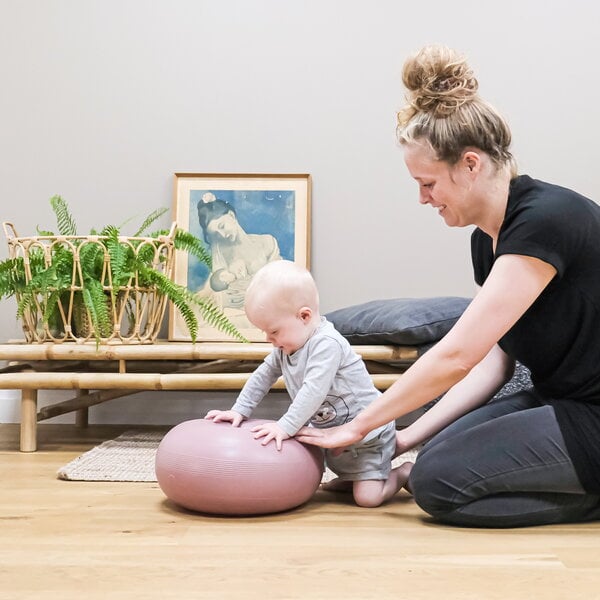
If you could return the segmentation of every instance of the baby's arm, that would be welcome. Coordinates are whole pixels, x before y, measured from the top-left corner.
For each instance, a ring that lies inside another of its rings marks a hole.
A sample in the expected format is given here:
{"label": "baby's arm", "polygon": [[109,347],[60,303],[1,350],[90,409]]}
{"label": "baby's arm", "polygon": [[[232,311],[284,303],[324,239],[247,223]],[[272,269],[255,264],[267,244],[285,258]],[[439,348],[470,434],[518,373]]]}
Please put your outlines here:
{"label": "baby's arm", "polygon": [[307,423],[320,407],[330,391],[341,361],[342,351],[338,343],[330,338],[322,338],[311,346],[301,387],[294,396],[289,409],[275,424],[268,424],[269,426],[258,426],[253,430],[258,433],[254,437],[264,437],[263,444],[265,444],[274,438],[280,449],[282,440],[292,437]]}
{"label": "baby's arm", "polygon": [[281,374],[281,371],[276,360],[270,354],[265,360],[251,375],[241,391],[235,403],[230,410],[225,411],[217,410],[213,410],[208,412],[205,418],[215,421],[227,421],[231,422],[233,426],[239,426],[243,420],[250,417],[253,411],[270,389],[273,384]]}
{"label": "baby's arm", "polygon": [[338,341],[329,337],[323,337],[311,346],[302,384],[294,398],[289,410],[278,421],[281,427],[291,435],[295,435],[316,413],[332,390],[334,382],[343,359],[343,350]]}

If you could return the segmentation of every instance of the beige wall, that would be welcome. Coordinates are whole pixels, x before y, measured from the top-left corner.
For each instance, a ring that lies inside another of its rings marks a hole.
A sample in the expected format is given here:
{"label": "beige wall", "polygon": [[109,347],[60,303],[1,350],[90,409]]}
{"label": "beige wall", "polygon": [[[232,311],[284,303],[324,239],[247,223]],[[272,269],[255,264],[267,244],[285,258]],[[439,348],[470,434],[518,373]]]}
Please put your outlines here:
{"label": "beige wall", "polygon": [[[0,0],[0,218],[13,222],[22,235],[54,224],[47,199],[58,192],[72,205],[81,232],[171,204],[173,172],[310,173],[313,177],[312,264],[325,311],[370,299],[404,296],[471,295],[472,287],[468,248],[469,230],[448,230],[434,211],[418,205],[416,186],[407,175],[394,137],[395,111],[402,105],[401,66],[405,55],[426,43],[441,42],[467,52],[480,78],[481,93],[504,113],[513,127],[514,148],[523,172],[573,188],[596,199],[600,198],[600,177],[598,144],[600,83],[597,76],[599,4],[588,1],[508,0],[500,4],[479,1],[413,3],[389,0]],[[147,411],[148,396],[138,402],[115,401],[92,411],[92,421],[181,420],[204,408],[182,399]],[[5,340],[19,335],[12,302],[0,305],[0,339]],[[0,404],[0,421],[17,419],[15,405],[5,398]],[[0,244],[0,257],[6,257],[6,244]]]}

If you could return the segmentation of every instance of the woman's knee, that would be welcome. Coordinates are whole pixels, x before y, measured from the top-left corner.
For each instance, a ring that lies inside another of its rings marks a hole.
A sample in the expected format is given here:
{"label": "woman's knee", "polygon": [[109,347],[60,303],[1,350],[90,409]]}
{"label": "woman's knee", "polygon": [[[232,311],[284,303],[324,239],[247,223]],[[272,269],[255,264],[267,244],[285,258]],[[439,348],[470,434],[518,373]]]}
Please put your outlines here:
{"label": "woman's knee", "polygon": [[455,509],[457,505],[456,500],[457,485],[452,479],[453,467],[437,452],[431,452],[424,456],[417,458],[410,475],[408,485],[418,506],[427,513],[435,517],[440,517]]}

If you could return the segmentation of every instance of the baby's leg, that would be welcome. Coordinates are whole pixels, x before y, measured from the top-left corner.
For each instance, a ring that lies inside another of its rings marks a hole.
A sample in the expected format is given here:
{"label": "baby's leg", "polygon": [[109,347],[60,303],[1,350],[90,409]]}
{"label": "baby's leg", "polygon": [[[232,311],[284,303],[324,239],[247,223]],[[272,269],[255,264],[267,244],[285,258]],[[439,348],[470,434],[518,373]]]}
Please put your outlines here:
{"label": "baby's leg", "polygon": [[353,482],[353,494],[355,502],[360,506],[365,507],[377,507],[397,493],[407,483],[413,463],[409,462],[405,462],[400,466],[392,470],[387,480],[362,480]]}
{"label": "baby's leg", "polygon": [[351,492],[353,489],[353,481],[348,480],[344,480],[336,477],[328,482],[321,484],[321,489],[326,491],[337,492]]}

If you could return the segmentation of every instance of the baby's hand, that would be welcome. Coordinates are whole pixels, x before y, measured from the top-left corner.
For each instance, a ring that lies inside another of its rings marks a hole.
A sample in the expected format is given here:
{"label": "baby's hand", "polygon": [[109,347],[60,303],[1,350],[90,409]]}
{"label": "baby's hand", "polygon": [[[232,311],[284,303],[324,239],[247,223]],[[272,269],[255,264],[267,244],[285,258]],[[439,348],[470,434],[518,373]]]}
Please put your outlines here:
{"label": "baby's hand", "polygon": [[211,410],[206,414],[205,419],[211,420],[214,422],[218,422],[222,421],[229,422],[235,427],[237,427],[241,424],[244,419],[243,415],[242,415],[236,411],[230,410],[225,411],[217,410]]}
{"label": "baby's hand", "polygon": [[277,423],[265,423],[254,427],[250,430],[255,434],[254,439],[264,438],[262,442],[263,446],[268,444],[271,440],[275,440],[277,450],[281,450],[283,440],[291,438]]}

